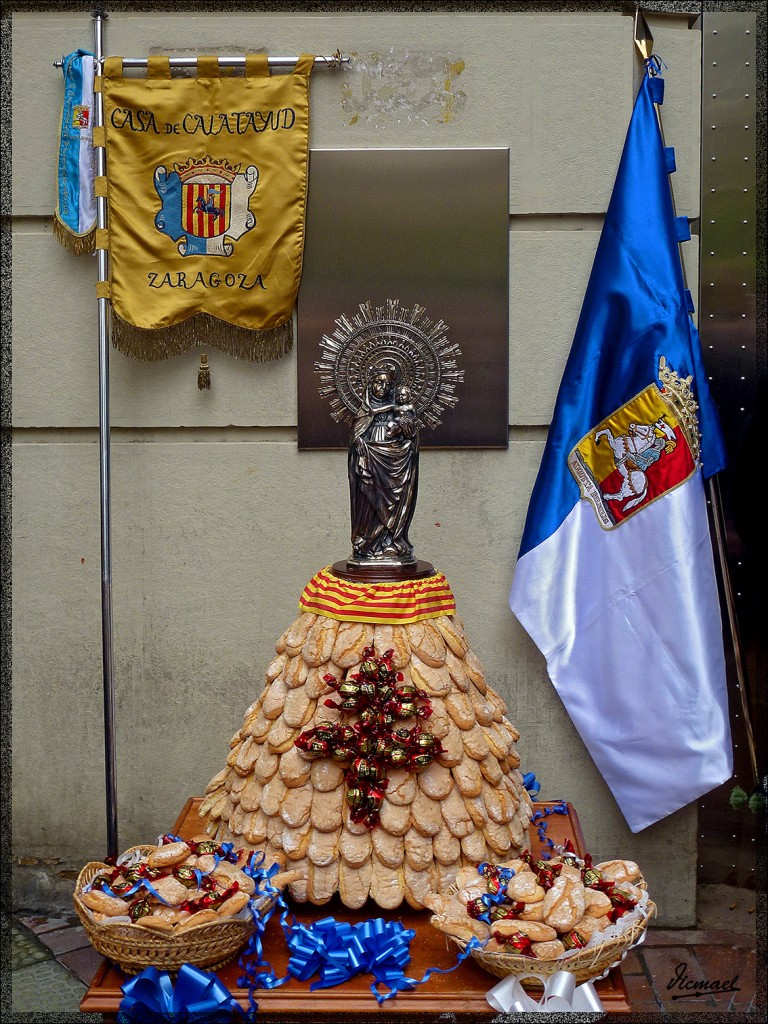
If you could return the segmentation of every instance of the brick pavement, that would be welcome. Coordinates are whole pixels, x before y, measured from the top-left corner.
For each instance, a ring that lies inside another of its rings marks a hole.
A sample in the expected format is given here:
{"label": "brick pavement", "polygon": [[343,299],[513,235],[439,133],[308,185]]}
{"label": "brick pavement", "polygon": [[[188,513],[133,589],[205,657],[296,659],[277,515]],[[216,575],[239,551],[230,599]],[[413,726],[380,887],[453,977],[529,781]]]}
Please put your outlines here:
{"label": "brick pavement", "polygon": [[761,1001],[756,998],[758,984],[754,935],[718,930],[675,930],[651,929],[644,943],[630,952],[621,967],[633,1012],[638,1014],[695,1013],[746,1013],[765,1003],[764,988]]}

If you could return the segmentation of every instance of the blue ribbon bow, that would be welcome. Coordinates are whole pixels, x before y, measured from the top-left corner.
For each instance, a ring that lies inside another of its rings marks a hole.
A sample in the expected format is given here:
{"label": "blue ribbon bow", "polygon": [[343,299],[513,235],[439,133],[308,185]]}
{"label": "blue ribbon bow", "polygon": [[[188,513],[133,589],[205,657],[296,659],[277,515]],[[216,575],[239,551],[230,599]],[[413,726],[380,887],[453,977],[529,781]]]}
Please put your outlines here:
{"label": "blue ribbon bow", "polygon": [[[256,895],[271,895],[275,900],[262,916],[251,902],[255,929],[239,962],[242,973],[237,984],[248,989],[249,1000],[254,1013],[258,1007],[253,994],[260,988],[274,989],[294,978],[305,981],[318,974],[319,978],[310,985],[310,991],[337,985],[360,973],[370,973],[375,977],[370,989],[380,1004],[396,995],[398,991],[410,989],[427,981],[432,973],[450,973],[481,943],[473,937],[449,969],[429,968],[420,980],[407,977],[403,971],[410,960],[410,943],[416,933],[397,922],[374,919],[352,925],[327,917],[308,926],[294,920],[288,924],[289,909],[280,892],[270,883],[279,866],[274,864],[268,869],[263,868],[264,856],[253,854],[243,869],[256,881]],[[266,923],[278,907],[280,911],[280,921],[290,953],[286,976],[279,979],[263,954],[262,938]],[[385,994],[380,993],[376,987],[381,984],[390,990]]]}
{"label": "blue ribbon bow", "polygon": [[167,972],[162,972],[153,966],[146,967],[139,975],[128,980],[122,987],[124,997],[119,1006],[118,1017],[120,1024],[166,1024],[171,1021],[177,1024],[224,1024],[232,1019],[233,1013],[244,1020],[247,1018],[239,1005],[216,975],[202,970],[190,964],[185,964],[179,969],[175,986]]}
{"label": "blue ribbon bow", "polygon": [[[374,979],[370,987],[379,1004],[395,996],[399,991],[411,989],[428,980],[432,973],[449,973],[461,963],[479,943],[477,939],[471,939],[453,967],[447,969],[429,968],[420,981],[406,976],[404,970],[410,960],[410,943],[417,933],[398,922],[389,922],[382,919],[372,919],[353,925],[327,917],[309,927],[295,922],[287,938],[291,956],[288,966],[288,974],[300,980],[307,980],[317,973],[320,977],[310,985],[310,991],[340,984],[359,973],[373,973]],[[385,985],[390,990],[383,994],[378,991],[377,985]]]}

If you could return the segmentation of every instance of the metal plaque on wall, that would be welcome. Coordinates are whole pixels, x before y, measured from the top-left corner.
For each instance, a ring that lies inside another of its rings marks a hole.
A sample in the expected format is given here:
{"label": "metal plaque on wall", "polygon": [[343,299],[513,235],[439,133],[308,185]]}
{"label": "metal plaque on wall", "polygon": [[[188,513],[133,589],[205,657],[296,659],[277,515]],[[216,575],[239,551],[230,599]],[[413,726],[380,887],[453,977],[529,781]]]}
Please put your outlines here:
{"label": "metal plaque on wall", "polygon": [[422,447],[507,448],[508,442],[509,149],[345,150],[311,150],[308,199],[302,280],[297,303],[298,445],[300,449],[348,447],[349,427],[334,421],[318,391],[320,381],[314,365],[321,357],[322,336],[333,334],[338,317],[354,318],[364,302],[378,308],[395,299],[405,308],[421,306],[432,323],[445,322],[448,340],[459,345],[464,379],[457,389],[458,404],[443,424],[422,434]]}

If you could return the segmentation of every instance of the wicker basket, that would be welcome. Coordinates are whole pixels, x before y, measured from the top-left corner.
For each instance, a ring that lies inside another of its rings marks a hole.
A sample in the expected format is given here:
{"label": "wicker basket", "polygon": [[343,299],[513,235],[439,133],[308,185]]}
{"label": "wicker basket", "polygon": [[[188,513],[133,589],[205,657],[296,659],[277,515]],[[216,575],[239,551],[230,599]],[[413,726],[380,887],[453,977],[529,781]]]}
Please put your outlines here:
{"label": "wicker basket", "polygon": [[[545,978],[563,969],[574,975],[577,983],[598,979],[605,976],[609,970],[621,962],[629,950],[640,942],[647,928],[648,921],[656,914],[656,905],[649,899],[644,906],[646,916],[637,921],[621,935],[593,947],[581,949],[568,956],[549,961],[542,960],[517,953],[487,952],[483,949],[473,948],[470,955],[486,970],[494,976],[501,978],[511,975]],[[467,945],[466,941],[449,934],[448,937],[464,950]]]}
{"label": "wicker basket", "polygon": [[[256,927],[250,914],[245,918],[223,918],[219,921],[210,921],[176,934],[172,932],[164,933],[142,927],[140,923],[96,923],[79,896],[91,880],[100,873],[111,870],[105,863],[89,862],[81,871],[77,879],[73,899],[75,908],[90,942],[99,953],[113,961],[127,974],[137,974],[150,965],[173,974],[185,963],[209,970],[216,970],[234,959],[253,933]],[[135,847],[125,852],[150,852],[157,847]],[[260,908],[263,914],[272,904],[268,899]]]}

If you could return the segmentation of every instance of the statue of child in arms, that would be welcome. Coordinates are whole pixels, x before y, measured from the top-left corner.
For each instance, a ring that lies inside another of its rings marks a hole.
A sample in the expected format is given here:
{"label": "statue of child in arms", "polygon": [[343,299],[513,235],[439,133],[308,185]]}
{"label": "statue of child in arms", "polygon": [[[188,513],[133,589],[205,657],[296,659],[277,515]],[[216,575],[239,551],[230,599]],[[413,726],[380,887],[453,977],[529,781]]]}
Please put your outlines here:
{"label": "statue of child in arms", "polygon": [[387,433],[390,438],[400,433],[410,436],[418,432],[418,425],[415,414],[415,408],[412,402],[411,388],[404,385],[396,389],[396,404],[393,408],[396,418],[389,420],[387,424]]}

